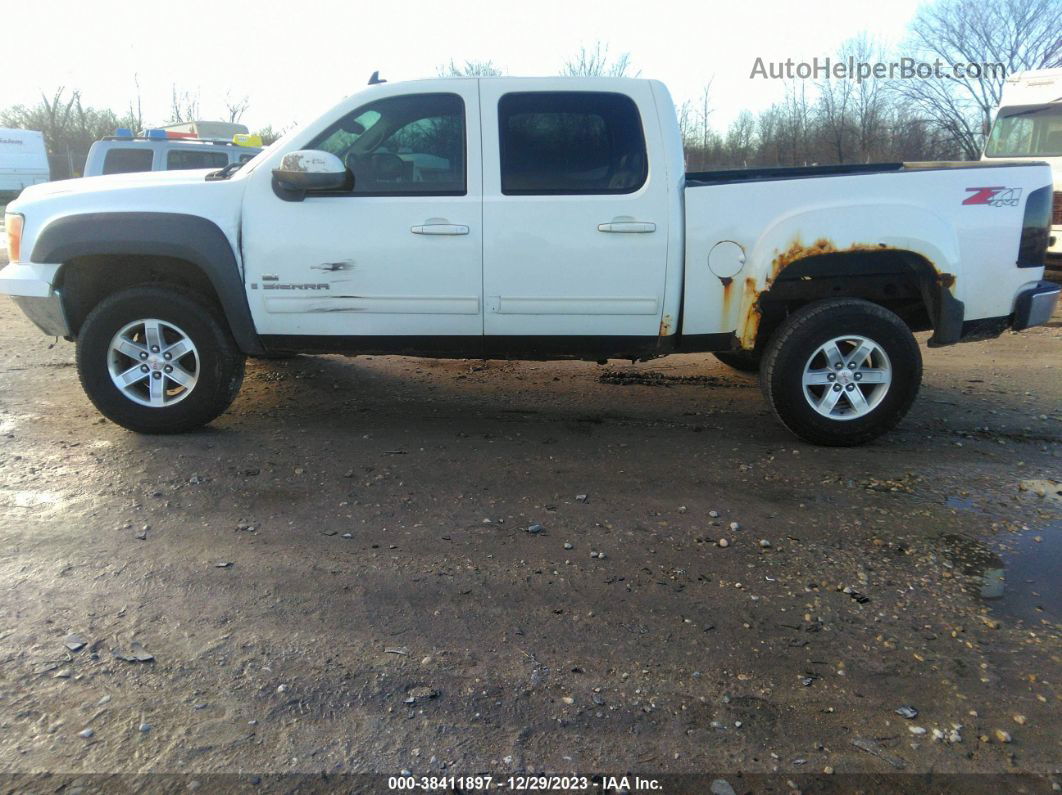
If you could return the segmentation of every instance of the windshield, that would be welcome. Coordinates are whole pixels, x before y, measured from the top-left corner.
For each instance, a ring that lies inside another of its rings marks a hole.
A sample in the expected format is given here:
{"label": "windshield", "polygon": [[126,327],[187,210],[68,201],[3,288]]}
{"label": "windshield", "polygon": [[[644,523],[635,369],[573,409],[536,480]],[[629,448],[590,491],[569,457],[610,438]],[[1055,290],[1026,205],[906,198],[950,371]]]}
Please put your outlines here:
{"label": "windshield", "polygon": [[1037,106],[1015,106],[1001,108],[988,141],[985,152],[986,157],[1049,157],[1062,156],[1062,103]]}

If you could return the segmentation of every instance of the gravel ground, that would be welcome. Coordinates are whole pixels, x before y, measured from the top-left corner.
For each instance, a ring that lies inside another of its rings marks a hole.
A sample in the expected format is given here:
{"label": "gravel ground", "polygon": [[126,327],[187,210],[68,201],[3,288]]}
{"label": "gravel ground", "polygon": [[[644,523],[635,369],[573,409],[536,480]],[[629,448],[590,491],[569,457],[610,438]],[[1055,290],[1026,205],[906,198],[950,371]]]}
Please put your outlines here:
{"label": "gravel ground", "polygon": [[0,301],[0,768],[11,773],[275,773],[555,771],[667,773],[1027,773],[1033,789],[1049,788],[1060,767],[1060,501],[1062,322],[988,342],[927,351],[924,392],[902,427],[876,444],[855,450],[814,448],[792,438],[774,420],[752,381],[699,354],[636,365],[322,357],[251,363],[234,408],[205,431],[177,437],[140,437],[100,419],[78,387],[71,344],[50,345],[8,301]]}

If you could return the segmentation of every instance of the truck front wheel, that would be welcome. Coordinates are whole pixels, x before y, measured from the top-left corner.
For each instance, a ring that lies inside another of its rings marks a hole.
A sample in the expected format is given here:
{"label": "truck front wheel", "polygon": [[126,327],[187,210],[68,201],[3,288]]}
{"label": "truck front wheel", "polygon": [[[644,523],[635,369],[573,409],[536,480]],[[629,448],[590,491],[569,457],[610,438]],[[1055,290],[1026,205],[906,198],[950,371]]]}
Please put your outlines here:
{"label": "truck front wheel", "polygon": [[225,411],[238,393],[244,375],[244,359],[226,327],[208,304],[197,295],[164,286],[141,286],[121,291],[101,301],[85,319],[78,336],[76,361],[81,384],[91,401],[104,416],[125,428],[142,433],[177,433],[205,425]]}
{"label": "truck front wheel", "polygon": [[852,446],[868,442],[893,428],[908,412],[919,390],[923,364],[917,342],[901,317],[882,307],[861,299],[835,299],[809,305],[795,312],[775,333],[767,347],[761,369],[761,389],[778,418],[792,433],[816,445]]}

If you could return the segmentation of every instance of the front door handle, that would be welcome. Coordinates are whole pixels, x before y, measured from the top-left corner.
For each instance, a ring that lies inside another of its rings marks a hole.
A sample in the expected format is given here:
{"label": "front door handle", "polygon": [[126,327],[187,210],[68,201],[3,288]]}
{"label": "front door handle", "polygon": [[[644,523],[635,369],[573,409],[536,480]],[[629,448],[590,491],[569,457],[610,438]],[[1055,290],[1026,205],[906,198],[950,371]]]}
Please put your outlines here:
{"label": "front door handle", "polygon": [[411,232],[415,234],[424,235],[467,235],[470,231],[469,227],[465,225],[447,224],[425,224],[411,227]]}
{"label": "front door handle", "polygon": [[613,222],[598,224],[597,231],[609,233],[650,233],[655,232],[656,228],[655,223],[649,222]]}

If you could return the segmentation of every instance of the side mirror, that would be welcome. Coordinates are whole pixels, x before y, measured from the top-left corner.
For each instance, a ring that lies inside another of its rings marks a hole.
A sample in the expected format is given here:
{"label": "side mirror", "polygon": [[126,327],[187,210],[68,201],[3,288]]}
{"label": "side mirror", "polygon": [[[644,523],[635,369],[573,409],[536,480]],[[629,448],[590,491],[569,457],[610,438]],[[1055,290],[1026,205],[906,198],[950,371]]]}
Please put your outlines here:
{"label": "side mirror", "polygon": [[330,153],[317,150],[300,150],[284,155],[280,167],[273,170],[273,184],[275,192],[283,199],[300,201],[308,191],[350,189],[353,185],[353,176],[338,157]]}

